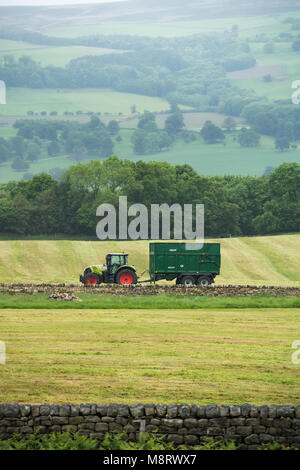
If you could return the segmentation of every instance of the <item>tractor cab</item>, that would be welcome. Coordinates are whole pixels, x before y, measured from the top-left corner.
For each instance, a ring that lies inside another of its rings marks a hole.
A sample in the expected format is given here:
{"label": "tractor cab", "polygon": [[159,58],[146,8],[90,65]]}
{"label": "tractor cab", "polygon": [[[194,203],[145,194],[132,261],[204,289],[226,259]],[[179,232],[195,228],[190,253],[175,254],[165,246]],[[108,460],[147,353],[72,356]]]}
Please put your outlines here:
{"label": "tractor cab", "polygon": [[117,253],[113,253],[111,254],[107,254],[106,258],[106,262],[107,270],[110,274],[114,274],[121,266],[127,266],[128,264],[128,254],[120,253],[122,254]]}

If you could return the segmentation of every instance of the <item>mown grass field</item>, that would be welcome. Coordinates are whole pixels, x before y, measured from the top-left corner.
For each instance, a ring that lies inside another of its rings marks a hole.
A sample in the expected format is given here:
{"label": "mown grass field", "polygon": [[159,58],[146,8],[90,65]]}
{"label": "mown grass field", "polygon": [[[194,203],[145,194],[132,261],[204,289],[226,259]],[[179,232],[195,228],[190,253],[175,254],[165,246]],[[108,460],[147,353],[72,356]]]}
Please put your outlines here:
{"label": "mown grass field", "polygon": [[[78,283],[80,274],[86,266],[94,264],[103,264],[107,253],[124,251],[130,254],[129,262],[135,266],[139,274],[148,268],[148,241],[113,241],[53,240],[2,240],[0,242],[0,276],[1,282],[66,283]],[[300,234],[275,236],[232,238],[206,241],[211,242],[216,241],[221,243],[222,264],[221,269],[221,275],[216,278],[216,284],[234,284],[300,286]],[[147,279],[147,273],[141,278]]]}
{"label": "mown grass field", "polygon": [[6,342],[7,363],[0,366],[0,394],[2,402],[37,403],[125,402],[133,403],[137,401],[160,403],[185,402],[229,404],[239,403],[268,404],[276,403],[285,404],[296,403],[299,398],[299,366],[292,364],[291,356],[294,351],[291,346],[300,328],[300,309],[204,310],[163,310],[154,310],[111,310],[57,311],[51,310],[1,311],[1,340]]}

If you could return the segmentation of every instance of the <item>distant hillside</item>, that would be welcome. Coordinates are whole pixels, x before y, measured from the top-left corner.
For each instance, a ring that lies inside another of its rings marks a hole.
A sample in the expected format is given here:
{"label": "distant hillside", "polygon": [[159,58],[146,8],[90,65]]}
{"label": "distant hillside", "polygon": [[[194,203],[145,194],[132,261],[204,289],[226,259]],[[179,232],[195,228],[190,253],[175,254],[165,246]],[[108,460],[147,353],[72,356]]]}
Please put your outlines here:
{"label": "distant hillside", "polygon": [[183,2],[179,0],[126,0],[118,2],[98,4],[88,4],[83,1],[83,5],[48,7],[0,7],[0,25],[7,27],[12,26],[33,29],[42,29],[50,26],[57,27],[89,24],[94,25],[105,21],[132,22],[170,21],[202,19],[207,18],[221,18],[231,16],[238,16],[273,13],[300,8],[300,0],[274,0],[270,3],[263,0],[246,0],[239,2],[232,0],[187,0]]}

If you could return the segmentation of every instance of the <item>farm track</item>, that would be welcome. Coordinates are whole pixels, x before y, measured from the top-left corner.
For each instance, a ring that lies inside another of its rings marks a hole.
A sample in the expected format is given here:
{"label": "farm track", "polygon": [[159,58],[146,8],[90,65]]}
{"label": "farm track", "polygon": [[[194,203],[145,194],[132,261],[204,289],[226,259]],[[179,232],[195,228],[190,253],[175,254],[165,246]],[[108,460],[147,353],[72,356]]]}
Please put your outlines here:
{"label": "farm track", "polygon": [[128,286],[110,285],[91,286],[87,287],[75,284],[6,284],[2,283],[0,286],[0,293],[19,294],[31,294],[44,293],[48,294],[61,293],[86,293],[103,294],[119,296],[132,296],[155,295],[165,294],[216,297],[221,296],[225,297],[244,296],[262,296],[283,297],[300,296],[300,287],[257,286],[241,285],[211,286],[207,287],[193,286],[187,287],[183,286],[141,285]]}

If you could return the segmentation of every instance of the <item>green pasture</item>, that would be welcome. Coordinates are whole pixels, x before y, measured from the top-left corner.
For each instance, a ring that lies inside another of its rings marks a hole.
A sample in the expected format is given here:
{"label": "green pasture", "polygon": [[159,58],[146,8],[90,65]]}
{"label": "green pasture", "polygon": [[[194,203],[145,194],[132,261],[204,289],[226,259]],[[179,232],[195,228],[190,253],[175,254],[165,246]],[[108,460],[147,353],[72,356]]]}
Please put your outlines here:
{"label": "green pasture", "polygon": [[6,343],[6,364],[0,366],[0,393],[2,402],[35,403],[80,403],[84,402],[107,403],[132,403],[142,401],[152,403],[168,403],[181,402],[206,404],[217,403],[289,404],[299,400],[299,366],[292,364],[292,346],[300,327],[300,309],[271,309],[183,310],[60,310],[2,310],[0,314],[1,326],[1,340]]}

